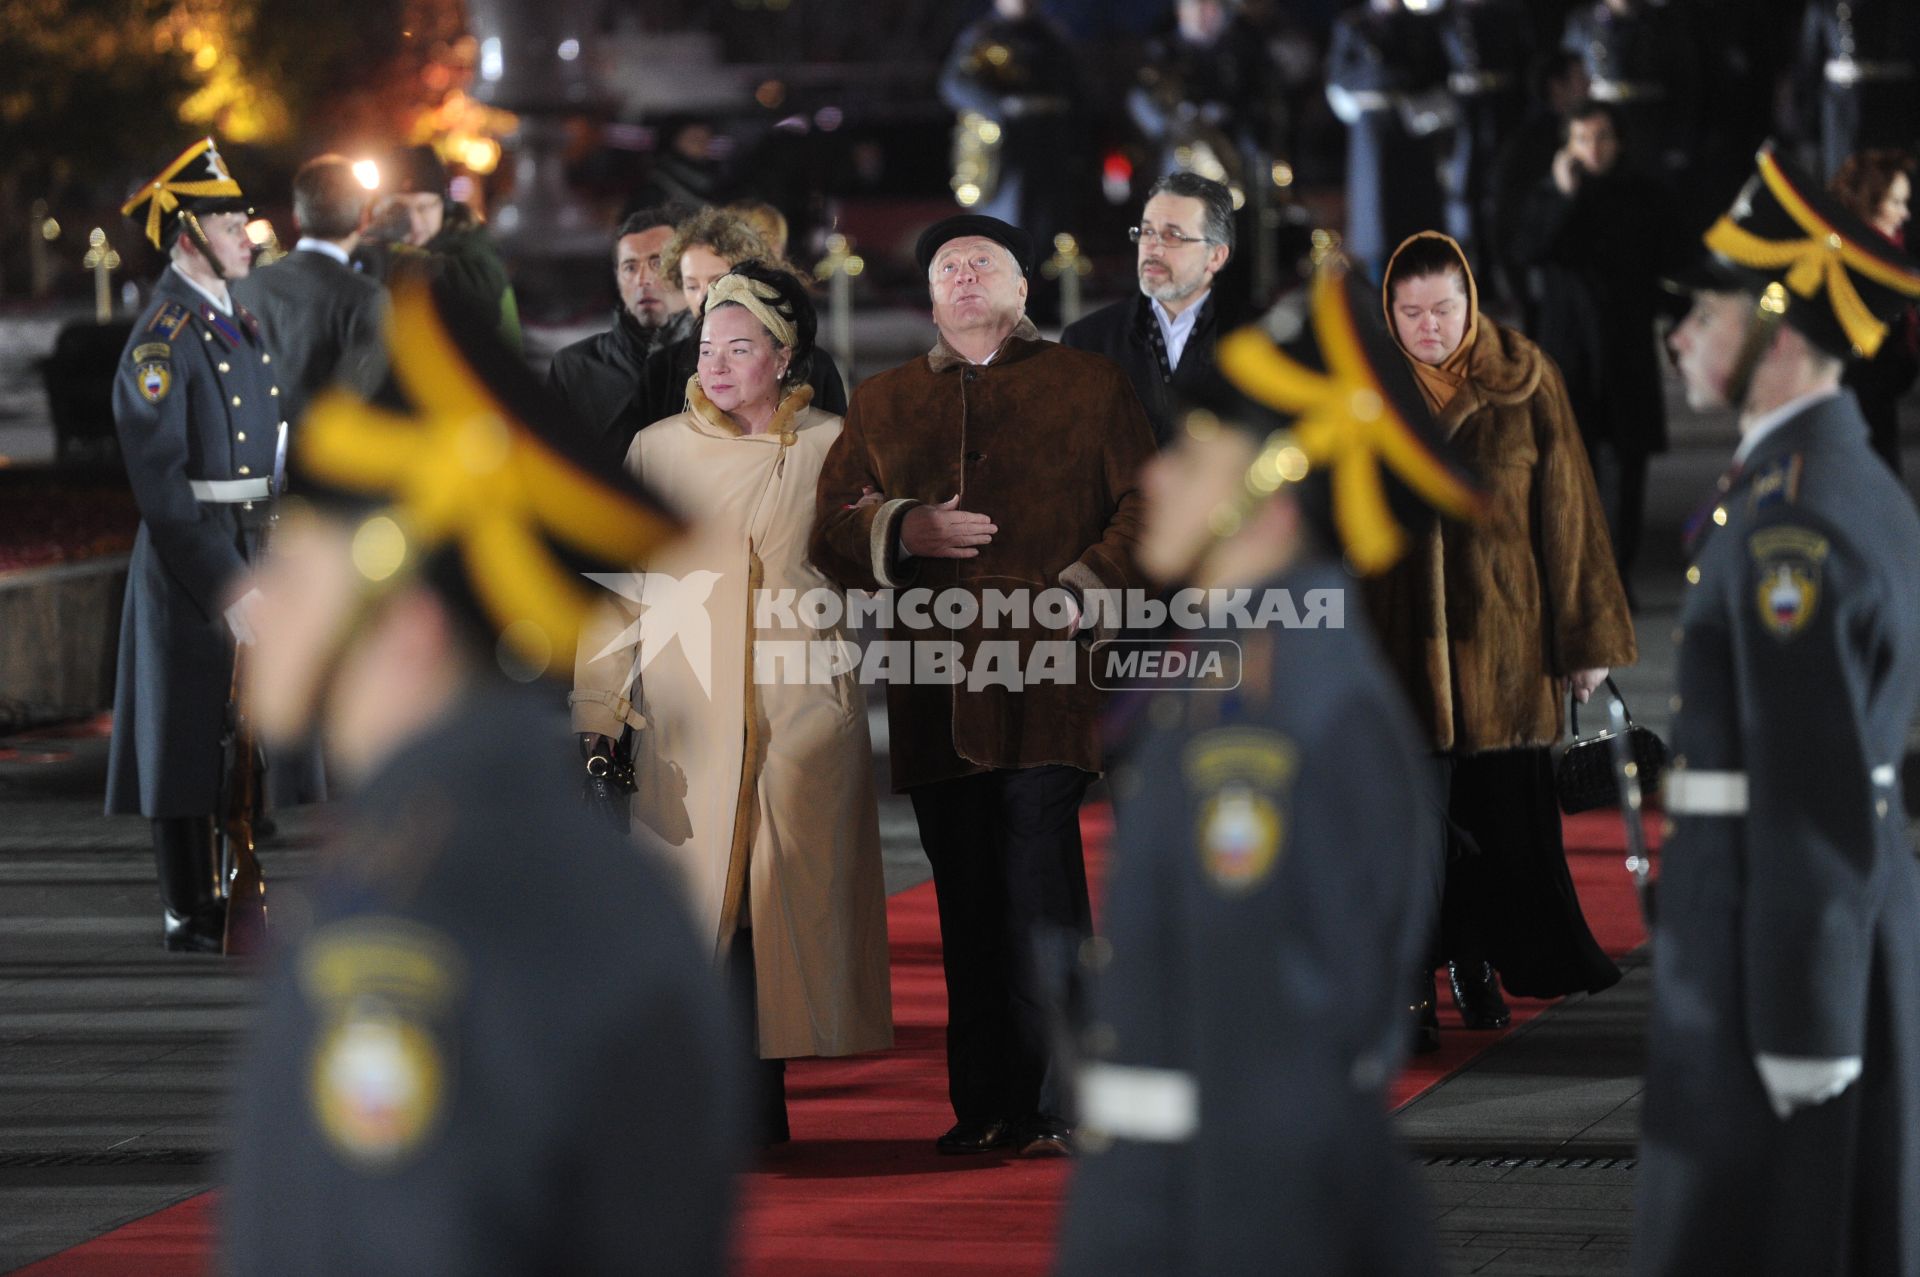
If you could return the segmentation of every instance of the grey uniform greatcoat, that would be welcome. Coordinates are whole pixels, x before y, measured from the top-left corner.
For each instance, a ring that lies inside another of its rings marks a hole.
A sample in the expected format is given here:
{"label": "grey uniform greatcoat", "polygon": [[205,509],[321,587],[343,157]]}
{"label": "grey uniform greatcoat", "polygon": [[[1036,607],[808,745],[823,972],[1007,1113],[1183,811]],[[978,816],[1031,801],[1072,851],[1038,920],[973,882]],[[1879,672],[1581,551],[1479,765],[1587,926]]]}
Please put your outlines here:
{"label": "grey uniform greatcoat", "polygon": [[1059,1273],[1065,1276],[1265,1273],[1379,1277],[1440,1271],[1409,1163],[1390,1130],[1384,1089],[1401,1060],[1408,1021],[1404,988],[1431,927],[1440,871],[1438,841],[1424,836],[1437,800],[1426,788],[1425,746],[1367,631],[1350,579],[1332,566],[1306,566],[1271,582],[1304,608],[1315,589],[1347,594],[1343,628],[1194,633],[1196,652],[1227,636],[1243,642],[1246,665],[1237,691],[1161,692],[1145,713],[1153,725],[1113,783],[1120,817],[1104,924],[1112,956],[1099,976],[1080,1095],[1082,1131],[1091,1138],[1066,1206]]}
{"label": "grey uniform greatcoat", "polygon": [[[1762,438],[1725,489],[1694,550],[1698,579],[1682,603],[1674,766],[1665,793],[1675,825],[1664,852],[1654,950],[1654,997],[1633,1268],[1640,1274],[1920,1274],[1920,883],[1896,775],[1920,695],[1920,518],[1899,483],[1869,448],[1866,426],[1850,393],[1811,405]],[[1776,1118],[1752,1061],[1756,1053],[1824,1059],[1861,1057],[1865,1073],[1835,1099]]]}
{"label": "grey uniform greatcoat", "polygon": [[132,489],[142,516],[131,558],[120,630],[106,812],[159,818],[209,815],[216,811],[221,773],[221,737],[232,668],[232,639],[223,615],[229,590],[249,563],[268,504],[210,503],[195,498],[191,480],[272,479],[282,413],[275,366],[252,316],[242,307],[223,315],[171,267],[160,276],[151,304],[137,321],[116,373],[113,394],[115,422]]}

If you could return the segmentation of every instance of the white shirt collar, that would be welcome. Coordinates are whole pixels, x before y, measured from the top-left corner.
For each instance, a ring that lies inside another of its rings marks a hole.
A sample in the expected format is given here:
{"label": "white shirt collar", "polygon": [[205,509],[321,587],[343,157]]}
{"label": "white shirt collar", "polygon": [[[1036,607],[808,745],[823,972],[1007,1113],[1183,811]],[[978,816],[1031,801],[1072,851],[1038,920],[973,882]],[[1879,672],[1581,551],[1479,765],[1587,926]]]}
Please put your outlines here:
{"label": "white shirt collar", "polygon": [[202,296],[221,313],[231,316],[234,310],[230,292],[223,296],[217,296],[170,264],[169,268],[181,280]]}
{"label": "white shirt collar", "polygon": [[1743,433],[1733,458],[1735,465],[1743,465],[1763,438],[1805,410],[1841,394],[1842,388],[1835,386],[1806,393],[1783,404],[1753,420]]}
{"label": "white shirt collar", "polygon": [[1158,299],[1149,299],[1152,312],[1159,325],[1167,347],[1169,368],[1177,368],[1188,340],[1210,293],[1210,289],[1199,293],[1179,315],[1172,315]]}
{"label": "white shirt collar", "polygon": [[350,255],[335,242],[306,236],[302,236],[296,243],[293,252],[308,251],[319,253],[335,260],[344,265],[350,265]]}

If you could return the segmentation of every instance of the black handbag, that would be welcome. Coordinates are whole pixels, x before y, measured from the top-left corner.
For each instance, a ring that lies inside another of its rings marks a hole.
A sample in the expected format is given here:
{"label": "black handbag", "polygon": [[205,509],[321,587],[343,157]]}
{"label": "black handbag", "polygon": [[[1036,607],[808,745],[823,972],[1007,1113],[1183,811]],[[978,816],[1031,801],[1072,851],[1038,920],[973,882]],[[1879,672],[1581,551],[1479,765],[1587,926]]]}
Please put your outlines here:
{"label": "black handbag", "polygon": [[[1585,738],[1579,735],[1577,699],[1570,697],[1570,725],[1574,740],[1565,747],[1555,765],[1555,786],[1560,807],[1565,814],[1576,814],[1602,807],[1618,806],[1621,800],[1611,747],[1615,733],[1607,729]],[[1668,748],[1652,730],[1633,723],[1629,709],[1626,713],[1628,739],[1642,794],[1651,794],[1657,787],[1668,762]],[[1604,685],[1626,711],[1626,703],[1609,675]]]}

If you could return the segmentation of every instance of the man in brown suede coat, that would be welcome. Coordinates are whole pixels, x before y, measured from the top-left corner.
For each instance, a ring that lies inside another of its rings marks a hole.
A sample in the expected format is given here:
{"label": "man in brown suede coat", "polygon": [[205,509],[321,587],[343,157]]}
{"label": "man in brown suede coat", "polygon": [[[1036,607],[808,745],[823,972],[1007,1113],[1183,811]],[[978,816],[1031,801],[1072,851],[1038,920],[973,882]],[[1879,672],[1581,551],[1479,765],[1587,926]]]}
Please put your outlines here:
{"label": "man in brown suede coat", "polygon": [[[1155,447],[1142,409],[1124,373],[1107,359],[1042,340],[1024,314],[1029,237],[998,219],[965,214],[937,224],[920,237],[916,256],[928,275],[939,341],[929,353],[860,386],[821,476],[811,556],[823,571],[848,589],[895,590],[903,619],[922,590],[931,629],[902,619],[891,636],[915,649],[914,669],[899,669],[888,684],[893,785],[911,796],[938,895],[949,1002],[948,1065],[956,1125],[936,1142],[942,1153],[978,1153],[1005,1147],[1027,1156],[1062,1155],[1070,1132],[1064,1088],[1048,1049],[1047,1007],[1091,926],[1076,810],[1100,762],[1096,730],[1099,699],[1082,646],[1091,592],[1128,590],[1139,584],[1132,559],[1141,513],[1136,475]],[[972,616],[950,603],[992,601],[992,592],[1028,600],[1027,617]],[[941,682],[918,658],[939,642],[958,652],[958,682]],[[1036,657],[1066,655],[1036,681]]]}

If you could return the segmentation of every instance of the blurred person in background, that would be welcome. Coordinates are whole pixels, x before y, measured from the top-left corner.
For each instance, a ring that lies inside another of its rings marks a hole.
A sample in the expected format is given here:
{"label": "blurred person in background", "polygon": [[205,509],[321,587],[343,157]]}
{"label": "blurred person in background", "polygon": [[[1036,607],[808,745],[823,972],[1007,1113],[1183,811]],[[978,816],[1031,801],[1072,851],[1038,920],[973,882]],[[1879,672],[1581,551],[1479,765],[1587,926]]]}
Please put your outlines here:
{"label": "blurred person in background", "polygon": [[[790,1138],[783,1082],[786,1059],[880,1050],[892,1045],[884,886],[865,701],[856,667],[823,681],[738,674],[754,665],[757,644],[845,641],[839,626],[798,628],[760,619],[760,592],[839,591],[807,558],[818,476],[843,423],[814,406],[806,375],[818,323],[803,283],[786,272],[749,261],[711,282],[700,331],[698,372],[687,388],[688,408],[636,435],[625,461],[629,474],[670,497],[694,525],[689,537],[630,566],[640,587],[627,608],[609,607],[581,647],[571,700],[585,758],[611,759],[629,727],[633,822],[665,846],[693,901],[697,928],[742,993],[758,1065],[755,1108],[757,1142],[770,1146]],[[639,654],[674,607],[648,592],[666,581],[701,584],[706,625],[680,631],[681,643],[642,663]],[[690,634],[710,634],[711,650],[686,650]]]}
{"label": "blurred person in background", "polygon": [[1495,263],[1503,276],[1502,293],[1519,307],[1524,331],[1536,332],[1537,314],[1525,282],[1525,267],[1513,260],[1511,250],[1535,186],[1549,177],[1554,158],[1565,144],[1565,117],[1574,106],[1587,99],[1590,82],[1581,56],[1556,48],[1537,56],[1529,70],[1530,102],[1526,116],[1504,146],[1496,164],[1492,182],[1494,240],[1482,261]]}
{"label": "blurred person in background", "polygon": [[741,200],[727,205],[724,210],[745,221],[763,241],[776,261],[787,261],[789,249],[789,225],[786,216],[772,204],[757,200]]}
{"label": "blurred person in background", "polygon": [[1812,121],[1818,121],[1817,142],[1821,172],[1831,180],[1849,155],[1871,149],[1912,148],[1920,137],[1920,19],[1909,0],[1809,0],[1805,11],[1794,77],[1796,115],[1810,133]]}
{"label": "blurred person in background", "polygon": [[[1566,864],[1550,748],[1564,734],[1569,693],[1584,703],[1615,668],[1636,660],[1634,631],[1588,462],[1560,373],[1537,345],[1481,313],[1473,277],[1457,244],[1439,232],[1423,232],[1401,245],[1390,262],[1381,294],[1389,325],[1449,445],[1489,486],[1489,511],[1478,525],[1442,525],[1428,534],[1426,544],[1367,586],[1367,605],[1383,648],[1427,733],[1445,810],[1432,816],[1453,834],[1434,959],[1446,966],[1452,995],[1467,1029],[1496,1029],[1510,1022],[1500,983],[1530,997],[1606,989],[1621,976],[1587,928]],[[1425,1047],[1437,1046],[1438,1025],[1432,1013],[1433,960],[1419,967],[1415,1006]]]}
{"label": "blurred person in background", "polygon": [[1327,96],[1334,113],[1348,127],[1345,252],[1377,278],[1394,246],[1411,233],[1443,222],[1444,211],[1438,173],[1436,134],[1453,123],[1454,103],[1446,96],[1447,64],[1434,15],[1407,10],[1402,0],[1372,0],[1341,15],[1335,24],[1327,64]]}
{"label": "blurred person in background", "polygon": [[682,291],[667,281],[664,252],[677,224],[691,216],[692,209],[671,205],[634,211],[618,227],[613,252],[614,275],[620,301],[609,330],[580,340],[555,353],[548,374],[548,387],[566,404],[590,437],[604,445],[612,456],[624,456],[625,444],[651,419],[638,404],[645,362],[654,352],[689,335],[693,322]]}
{"label": "blurred person in background", "polygon": [[1531,335],[1560,370],[1597,481],[1621,579],[1629,585],[1642,534],[1649,458],[1667,446],[1665,392],[1655,323],[1669,300],[1660,280],[1679,265],[1687,229],[1664,184],[1631,164],[1631,138],[1622,136],[1619,111],[1607,103],[1587,100],[1572,107],[1564,120],[1563,143],[1548,171],[1520,201],[1506,255],[1522,269],[1534,323]]}
{"label": "blurred person in background", "polygon": [[1701,100],[1704,83],[1690,29],[1692,12],[1678,5],[1654,3],[1649,0],[1594,0],[1568,16],[1561,47],[1583,58],[1591,84],[1590,97],[1615,107],[1617,126],[1636,146],[1633,162],[1682,189],[1679,179],[1696,156],[1702,120]]}
{"label": "blurred person in background", "polygon": [[1441,41],[1448,64],[1447,86],[1458,107],[1458,124],[1453,133],[1453,146],[1446,163],[1447,228],[1486,272],[1492,265],[1493,237],[1494,171],[1503,148],[1525,115],[1527,104],[1526,74],[1532,59],[1529,24],[1518,0],[1460,0],[1441,13]]}
{"label": "blurred person in background", "polygon": [[390,282],[407,273],[422,275],[455,304],[466,306],[495,327],[512,350],[522,349],[522,339],[517,300],[508,273],[490,234],[470,205],[451,199],[447,169],[432,145],[408,147],[382,166],[382,189],[370,235],[384,251],[369,255],[370,268]]}
{"label": "blurred person in background", "polygon": [[260,318],[268,344],[278,362],[284,416],[297,426],[314,394],[337,378],[370,391],[384,359],[385,292],[378,283],[349,264],[371,217],[372,194],[354,174],[350,159],[330,153],[308,161],[294,174],[293,214],[299,237],[291,253],[235,283],[234,295]]}
{"label": "blurred person in background", "polygon": [[[1873,448],[1899,476],[1902,472],[1898,405],[1920,374],[1920,326],[1914,306],[1908,305],[1891,325],[1891,330],[1873,357],[1852,361],[1842,382],[1854,391],[1869,427]],[[1829,187],[1841,204],[1885,239],[1897,251],[1904,251],[1905,235],[1910,219],[1916,161],[1911,153],[1895,150],[1872,150],[1848,157],[1840,166]]]}

